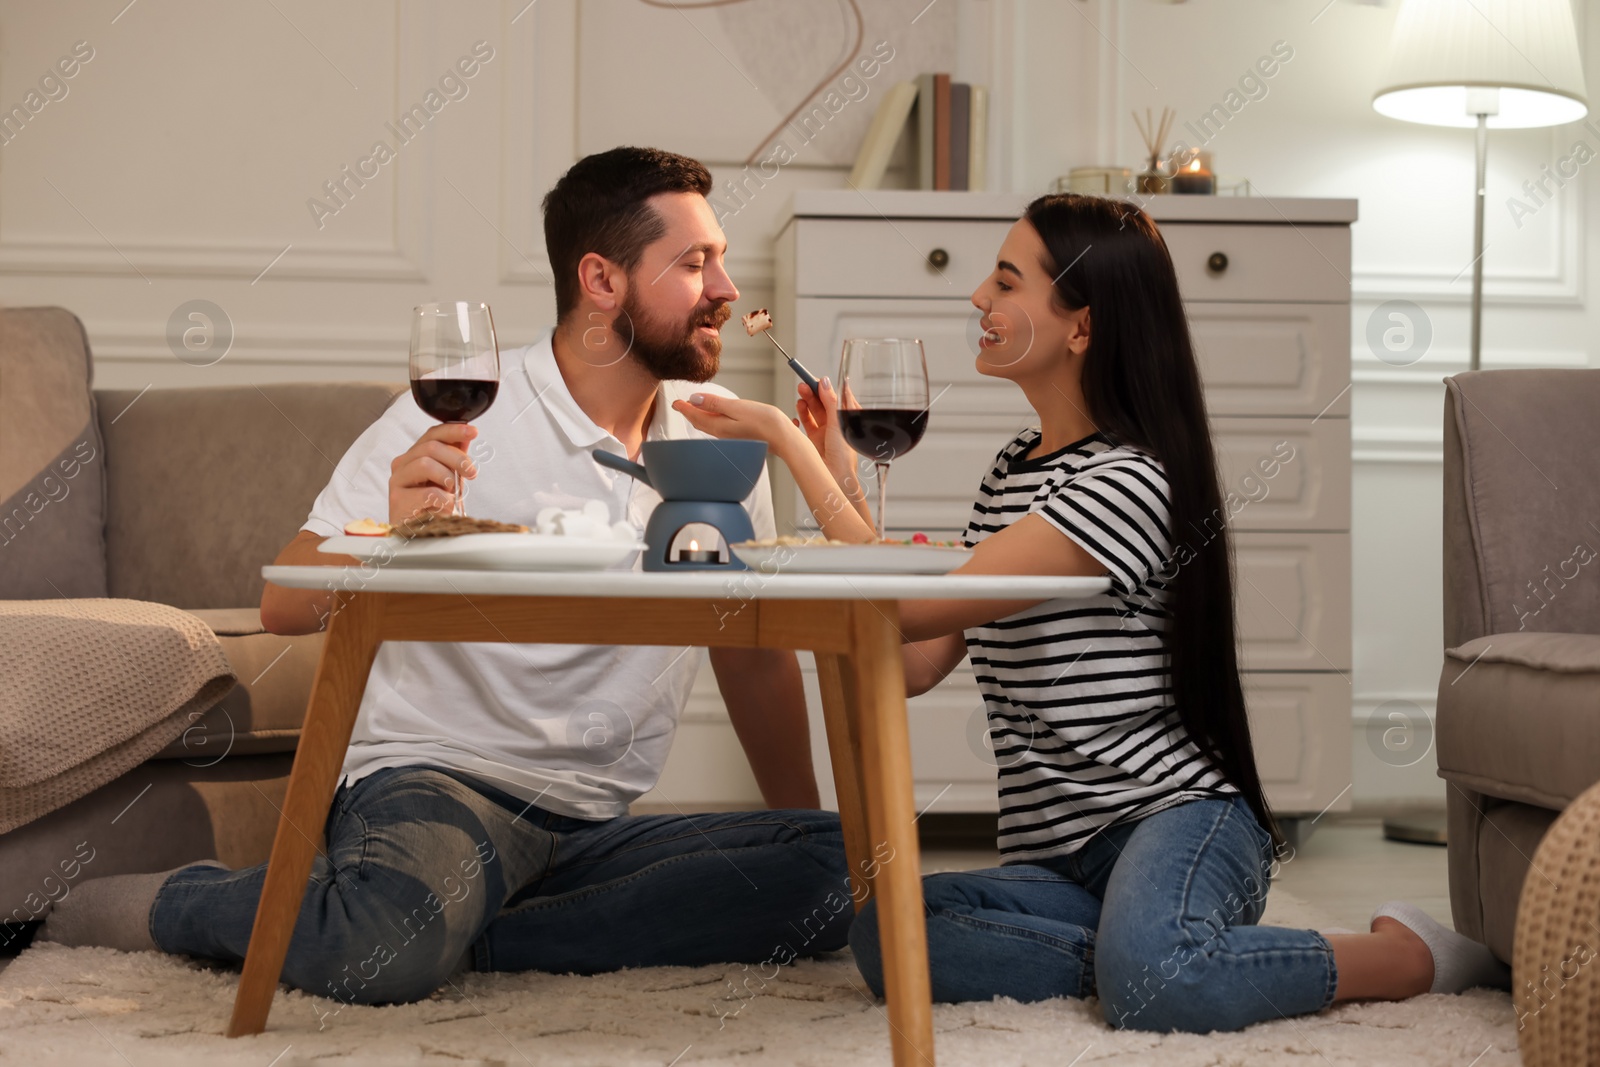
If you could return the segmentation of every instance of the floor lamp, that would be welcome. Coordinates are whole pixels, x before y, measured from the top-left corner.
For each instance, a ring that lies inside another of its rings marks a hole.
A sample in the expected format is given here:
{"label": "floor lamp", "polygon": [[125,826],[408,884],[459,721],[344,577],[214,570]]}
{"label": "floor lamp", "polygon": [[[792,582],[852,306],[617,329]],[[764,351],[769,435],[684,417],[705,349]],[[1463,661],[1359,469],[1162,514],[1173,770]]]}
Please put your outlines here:
{"label": "floor lamp", "polygon": [[[1481,344],[1487,132],[1489,128],[1524,128],[1557,125],[1582,120],[1587,112],[1585,83],[1570,0],[1402,0],[1392,35],[1389,63],[1372,105],[1380,114],[1405,121],[1476,129],[1475,217],[1472,270],[1470,370],[1481,367]],[[1446,844],[1443,816],[1425,814],[1384,819],[1384,836],[1397,840]]]}
{"label": "floor lamp", "polygon": [[1372,105],[1382,115],[1411,122],[1477,129],[1470,369],[1480,369],[1487,134],[1488,128],[1526,128],[1565,124],[1583,119],[1587,115],[1586,88],[1570,0],[1402,0],[1392,35],[1388,66]]}

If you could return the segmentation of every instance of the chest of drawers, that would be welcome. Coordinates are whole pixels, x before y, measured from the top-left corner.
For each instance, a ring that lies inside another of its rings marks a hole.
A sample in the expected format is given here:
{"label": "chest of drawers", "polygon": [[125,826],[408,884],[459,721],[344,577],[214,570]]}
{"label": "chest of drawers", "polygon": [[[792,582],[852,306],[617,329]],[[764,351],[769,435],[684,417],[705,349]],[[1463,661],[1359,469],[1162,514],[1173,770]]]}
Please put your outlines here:
{"label": "chest of drawers", "polygon": [[[1351,776],[1351,671],[1350,232],[1356,201],[1163,196],[1146,203],[1171,251],[1199,357],[1225,492],[1245,501],[1232,518],[1242,662],[1258,765],[1273,808],[1289,818],[1348,808]],[[924,442],[894,465],[890,482],[889,524],[901,537],[919,529],[934,537],[960,536],[980,479],[1001,447],[1035,418],[1018,388],[975,371],[976,312],[969,300],[1028,198],[1004,194],[813,190],[797,193],[776,243],[775,334],[814,373],[836,375],[843,340],[853,336],[916,336],[925,342],[933,403]],[[982,705],[969,668],[963,666],[935,690],[912,701],[911,722],[918,802],[946,812],[998,810],[994,766]],[[810,522],[792,482],[779,469],[773,482],[780,529]],[[777,361],[778,403],[791,407],[793,374]],[[1293,449],[1269,481],[1261,476],[1258,462]],[[819,754],[817,772],[826,800],[833,788],[827,760]],[[814,676],[807,671],[813,708],[817,708]]]}

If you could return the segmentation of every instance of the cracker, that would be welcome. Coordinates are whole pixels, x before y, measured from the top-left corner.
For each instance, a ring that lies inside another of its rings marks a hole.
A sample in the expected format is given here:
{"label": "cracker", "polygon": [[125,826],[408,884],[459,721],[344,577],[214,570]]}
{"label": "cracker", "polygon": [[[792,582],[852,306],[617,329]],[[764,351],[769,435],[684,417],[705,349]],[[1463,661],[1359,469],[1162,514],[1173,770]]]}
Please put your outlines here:
{"label": "cracker", "polygon": [[524,525],[464,516],[455,516],[427,513],[394,525],[392,529],[392,535],[405,539],[457,536],[482,533],[527,533],[530,529]]}

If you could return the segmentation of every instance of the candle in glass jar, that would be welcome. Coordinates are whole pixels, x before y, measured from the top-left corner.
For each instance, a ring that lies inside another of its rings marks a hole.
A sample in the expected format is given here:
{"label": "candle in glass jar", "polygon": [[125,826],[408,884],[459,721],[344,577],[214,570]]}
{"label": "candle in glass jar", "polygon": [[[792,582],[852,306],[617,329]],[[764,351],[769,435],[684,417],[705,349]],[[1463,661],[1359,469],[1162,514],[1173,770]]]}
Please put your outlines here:
{"label": "candle in glass jar", "polygon": [[1197,157],[1180,169],[1172,178],[1172,192],[1176,194],[1192,194],[1211,195],[1215,193],[1215,178],[1201,157]]}

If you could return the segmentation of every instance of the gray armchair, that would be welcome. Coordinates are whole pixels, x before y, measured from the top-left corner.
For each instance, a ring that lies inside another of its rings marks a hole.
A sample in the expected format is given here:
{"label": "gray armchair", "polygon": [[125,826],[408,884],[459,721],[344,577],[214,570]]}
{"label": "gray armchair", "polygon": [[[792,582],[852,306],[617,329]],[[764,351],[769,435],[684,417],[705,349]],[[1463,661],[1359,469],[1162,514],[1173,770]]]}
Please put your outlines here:
{"label": "gray armchair", "polygon": [[1448,379],[1444,413],[1444,661],[1437,704],[1438,774],[1447,781],[1450,890],[1455,926],[1510,963],[1519,899],[1539,841],[1562,810],[1600,778],[1600,370],[1528,370],[1470,372]]}

